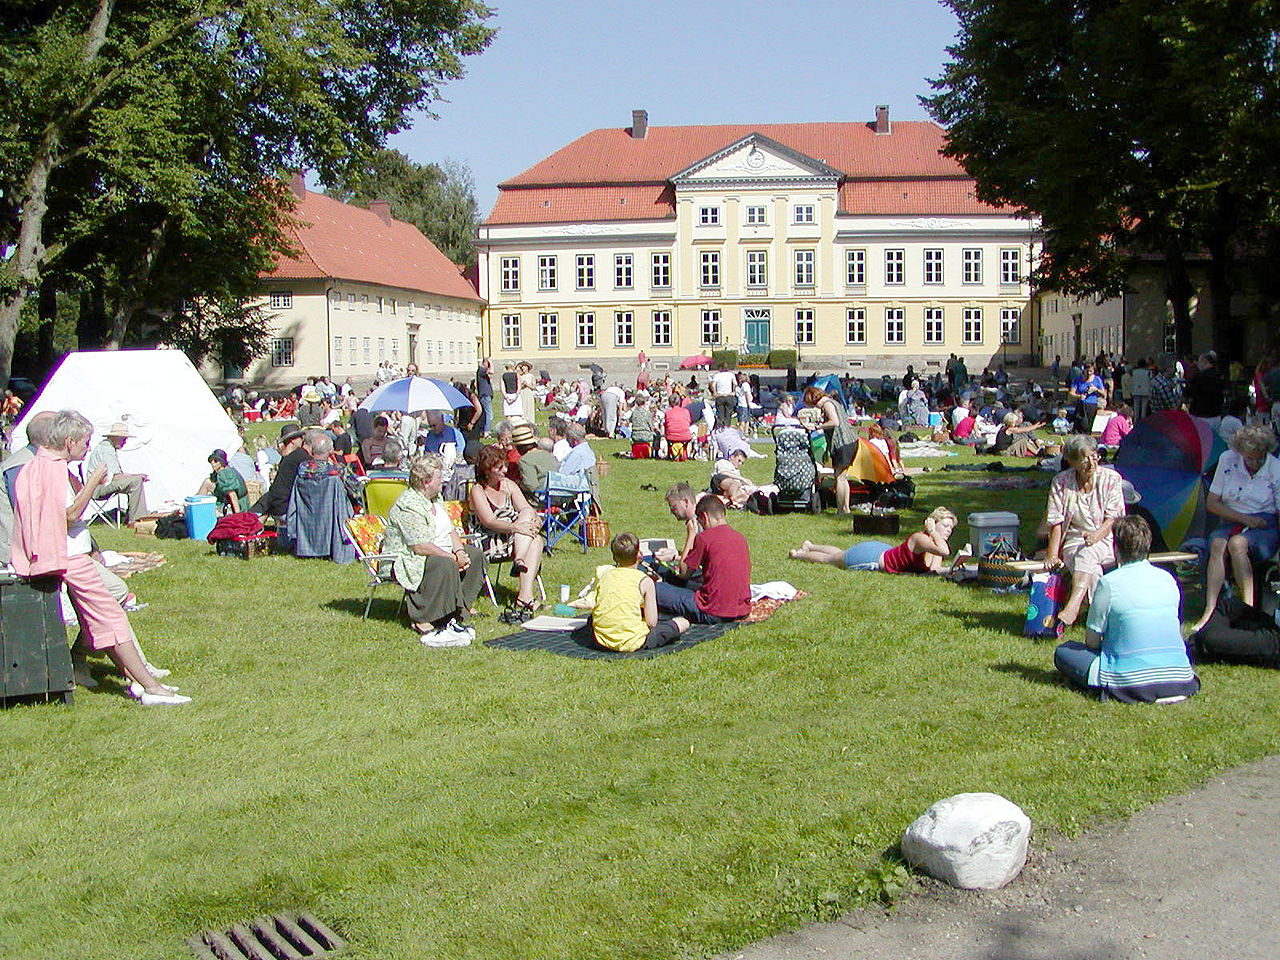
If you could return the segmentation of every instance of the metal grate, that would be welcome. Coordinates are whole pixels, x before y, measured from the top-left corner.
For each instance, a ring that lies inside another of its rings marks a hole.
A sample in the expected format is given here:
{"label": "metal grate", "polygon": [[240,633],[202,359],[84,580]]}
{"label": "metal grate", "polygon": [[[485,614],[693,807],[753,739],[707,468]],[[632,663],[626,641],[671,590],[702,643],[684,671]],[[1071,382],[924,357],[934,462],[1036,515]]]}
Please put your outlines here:
{"label": "metal grate", "polygon": [[234,925],[226,931],[205,931],[186,940],[198,960],[307,960],[332,956],[347,945],[333,930],[309,913],[280,913]]}

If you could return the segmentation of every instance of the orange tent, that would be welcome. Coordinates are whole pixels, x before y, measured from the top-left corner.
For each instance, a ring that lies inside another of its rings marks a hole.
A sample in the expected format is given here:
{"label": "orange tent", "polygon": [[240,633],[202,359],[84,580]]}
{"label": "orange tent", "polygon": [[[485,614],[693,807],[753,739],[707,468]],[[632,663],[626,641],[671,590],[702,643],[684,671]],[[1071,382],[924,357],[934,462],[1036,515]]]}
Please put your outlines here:
{"label": "orange tent", "polygon": [[867,483],[891,484],[895,478],[888,460],[880,450],[866,439],[859,439],[854,457],[845,474],[852,480]]}

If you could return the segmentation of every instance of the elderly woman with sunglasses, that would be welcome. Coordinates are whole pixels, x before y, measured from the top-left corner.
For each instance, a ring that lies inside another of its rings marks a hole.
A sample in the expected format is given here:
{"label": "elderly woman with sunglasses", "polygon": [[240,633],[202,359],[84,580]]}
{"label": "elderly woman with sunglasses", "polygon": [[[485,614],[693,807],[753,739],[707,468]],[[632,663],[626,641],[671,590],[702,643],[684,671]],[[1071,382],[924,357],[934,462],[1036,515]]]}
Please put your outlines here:
{"label": "elderly woman with sunglasses", "polygon": [[1071,594],[1058,617],[1063,624],[1070,625],[1076,621],[1087,597],[1090,601],[1104,567],[1115,563],[1112,530],[1113,521],[1126,514],[1120,475],[1113,470],[1100,467],[1096,440],[1086,435],[1073,435],[1064,442],[1062,460],[1070,466],[1055,476],[1050,487],[1046,520],[1050,527],[1049,540],[1045,561],[1050,568],[1065,566],[1072,574]]}

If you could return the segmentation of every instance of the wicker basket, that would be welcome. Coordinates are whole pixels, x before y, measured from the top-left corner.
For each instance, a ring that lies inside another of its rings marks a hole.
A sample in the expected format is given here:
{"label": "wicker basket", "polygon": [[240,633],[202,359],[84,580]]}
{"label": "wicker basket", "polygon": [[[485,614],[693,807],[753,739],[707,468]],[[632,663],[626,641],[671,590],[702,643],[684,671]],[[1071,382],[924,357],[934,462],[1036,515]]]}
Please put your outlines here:
{"label": "wicker basket", "polygon": [[597,474],[598,478],[603,479],[609,476],[612,468],[611,464],[602,458],[597,460],[596,465]]}
{"label": "wicker basket", "polygon": [[603,547],[608,545],[611,540],[609,522],[602,517],[596,516],[587,518],[587,542],[590,547]]}
{"label": "wicker basket", "polygon": [[978,565],[979,580],[988,585],[1000,587],[1006,587],[1021,583],[1027,576],[1026,570],[1012,569],[1009,562],[1017,558],[1007,554],[994,552],[980,559]]}

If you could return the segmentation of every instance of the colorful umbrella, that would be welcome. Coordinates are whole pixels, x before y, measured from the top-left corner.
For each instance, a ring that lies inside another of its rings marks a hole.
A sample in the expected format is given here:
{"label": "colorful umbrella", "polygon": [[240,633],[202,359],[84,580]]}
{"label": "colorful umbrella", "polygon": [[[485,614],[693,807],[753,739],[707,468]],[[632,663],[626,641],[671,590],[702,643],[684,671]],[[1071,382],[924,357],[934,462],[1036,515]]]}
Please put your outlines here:
{"label": "colorful umbrella", "polygon": [[1115,462],[1117,469],[1141,494],[1143,504],[1157,520],[1167,544],[1173,547],[1198,534],[1202,527],[1205,493],[1203,477],[1226,447],[1207,421],[1177,410],[1157,412],[1138,422],[1121,443]]}
{"label": "colorful umbrella", "polygon": [[711,357],[706,355],[696,355],[687,358],[681,362],[680,369],[693,369],[705,367],[709,367],[711,363]]}
{"label": "colorful umbrella", "polygon": [[468,398],[451,385],[443,381],[417,376],[410,376],[391,381],[376,389],[360,403],[360,407],[372,411],[396,411],[405,412],[428,411],[449,411],[464,407],[472,407]]}

